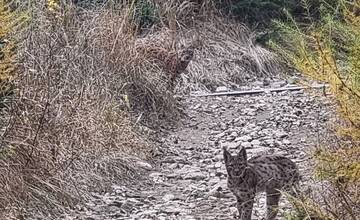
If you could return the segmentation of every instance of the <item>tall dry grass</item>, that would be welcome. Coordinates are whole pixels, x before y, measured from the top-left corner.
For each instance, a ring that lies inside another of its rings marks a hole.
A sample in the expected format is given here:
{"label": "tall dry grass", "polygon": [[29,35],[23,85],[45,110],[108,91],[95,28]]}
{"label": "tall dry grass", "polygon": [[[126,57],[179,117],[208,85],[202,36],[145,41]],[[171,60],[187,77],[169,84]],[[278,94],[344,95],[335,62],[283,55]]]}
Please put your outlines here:
{"label": "tall dry grass", "polygon": [[240,86],[262,78],[277,76],[285,71],[275,54],[255,43],[255,33],[244,25],[225,18],[216,16],[206,21],[197,22],[194,26],[192,30],[198,34],[202,47],[197,52],[194,60],[189,67],[189,77],[183,79],[188,85],[188,90],[200,89],[213,90],[219,86],[230,86],[236,89]]}
{"label": "tall dry grass", "polygon": [[78,202],[85,201],[91,191],[105,191],[111,184],[130,181],[142,172],[134,164],[138,158],[146,159],[152,150],[146,135],[138,130],[128,112],[139,110],[147,118],[155,119],[176,113],[172,93],[166,90],[166,82],[162,78],[163,73],[161,69],[146,60],[135,50],[133,29],[127,17],[127,11],[117,11],[100,8],[92,10],[82,10],[71,5],[66,5],[57,11],[49,11],[39,3],[33,7],[32,21],[24,34],[26,38],[19,52],[22,59],[17,78],[14,82],[16,89],[15,100],[9,105],[1,109],[0,148],[0,217],[10,213],[14,215],[28,211],[39,216],[64,212],[65,207],[71,207]]}
{"label": "tall dry grass", "polygon": [[222,14],[213,1],[204,1],[200,0],[194,1],[183,0],[179,1],[172,0],[170,1],[154,0],[158,5],[158,13],[160,17],[159,25],[150,30],[147,37],[158,40],[163,44],[162,39],[170,39],[176,42],[178,47],[195,41],[196,46],[195,55],[186,72],[182,76],[182,80],[178,80],[178,86],[175,92],[186,93],[196,90],[214,90],[219,86],[231,86],[235,89],[244,84],[262,78],[277,76],[285,71],[283,64],[280,63],[276,54],[271,52],[255,42],[256,38],[256,33],[251,30],[246,26]]}

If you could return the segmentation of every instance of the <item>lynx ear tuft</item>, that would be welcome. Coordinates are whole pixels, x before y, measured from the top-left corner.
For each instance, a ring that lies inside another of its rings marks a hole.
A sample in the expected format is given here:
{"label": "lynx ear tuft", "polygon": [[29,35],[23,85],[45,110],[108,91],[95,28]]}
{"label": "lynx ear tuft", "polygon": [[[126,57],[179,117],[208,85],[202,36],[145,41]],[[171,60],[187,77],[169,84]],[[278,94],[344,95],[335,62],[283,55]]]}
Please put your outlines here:
{"label": "lynx ear tuft", "polygon": [[247,161],[247,155],[245,147],[242,147],[238,154],[238,158],[244,161]]}
{"label": "lynx ear tuft", "polygon": [[231,157],[231,154],[227,151],[226,147],[223,147],[223,155],[225,163],[227,163]]}

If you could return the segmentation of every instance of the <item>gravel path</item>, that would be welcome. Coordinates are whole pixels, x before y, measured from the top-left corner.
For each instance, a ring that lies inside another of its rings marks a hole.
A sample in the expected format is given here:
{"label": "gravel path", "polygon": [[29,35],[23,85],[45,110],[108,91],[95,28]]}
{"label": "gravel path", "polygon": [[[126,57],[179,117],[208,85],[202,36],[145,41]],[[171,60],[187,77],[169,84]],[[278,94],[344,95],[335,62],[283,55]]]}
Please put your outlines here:
{"label": "gravel path", "polygon": [[[323,136],[323,129],[330,116],[328,108],[329,103],[323,98],[316,98],[302,91],[271,93],[251,96],[231,97],[188,98],[184,102],[185,109],[189,117],[183,120],[181,126],[168,131],[168,135],[160,141],[162,153],[156,160],[156,167],[144,162],[143,167],[149,170],[149,181],[140,185],[132,186],[114,186],[113,191],[105,194],[94,194],[94,200],[66,219],[137,219],[141,220],[152,219],[182,219],[186,220],[199,219],[211,219],[218,220],[233,219],[236,211],[234,198],[227,188],[226,183],[226,173],[222,155],[222,146],[226,146],[234,153],[242,146],[247,147],[249,155],[278,153],[287,156],[297,162],[303,176],[302,190],[307,190],[314,182],[310,180],[311,162],[307,154]],[[264,216],[265,206],[265,196],[261,194],[257,196],[252,219],[260,219]],[[290,207],[285,198],[281,200],[281,209],[278,219],[284,219],[281,215]]]}

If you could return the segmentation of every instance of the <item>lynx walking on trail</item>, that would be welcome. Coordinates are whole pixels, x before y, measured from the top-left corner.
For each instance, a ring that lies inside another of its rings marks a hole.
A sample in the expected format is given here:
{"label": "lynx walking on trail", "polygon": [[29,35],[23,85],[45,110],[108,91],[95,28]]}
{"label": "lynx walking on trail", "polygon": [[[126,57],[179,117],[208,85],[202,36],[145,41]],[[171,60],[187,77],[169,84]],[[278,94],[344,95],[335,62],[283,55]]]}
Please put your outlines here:
{"label": "lynx walking on trail", "polygon": [[237,202],[237,207],[239,214],[241,220],[251,220],[251,216],[255,194],[258,192],[266,192],[266,203],[267,207],[266,220],[274,220],[277,214],[277,209],[281,193],[278,190],[285,190],[291,192],[293,186],[297,185],[300,178],[299,171],[295,163],[286,157],[273,155],[267,155],[255,156],[248,160],[245,148],[242,148],[236,156],[232,156],[224,147],[223,151],[226,168],[228,175],[228,186],[232,193],[236,196]]}

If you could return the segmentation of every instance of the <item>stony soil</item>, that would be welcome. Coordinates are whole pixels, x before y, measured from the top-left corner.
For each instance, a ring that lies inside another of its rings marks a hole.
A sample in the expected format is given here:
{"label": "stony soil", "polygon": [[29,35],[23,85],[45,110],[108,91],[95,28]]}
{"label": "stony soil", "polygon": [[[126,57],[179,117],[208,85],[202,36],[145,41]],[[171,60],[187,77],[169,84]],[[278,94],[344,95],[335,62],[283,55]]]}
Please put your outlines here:
{"label": "stony soil", "polygon": [[[154,163],[140,163],[139,165],[148,170],[149,175],[146,180],[132,186],[113,186],[113,190],[104,194],[94,194],[93,200],[63,219],[137,219],[141,220],[152,219],[182,219],[186,220],[197,219],[211,219],[218,220],[233,219],[237,212],[235,206],[235,199],[229,191],[226,185],[226,173],[222,156],[222,146],[226,146],[234,153],[242,146],[247,148],[249,156],[259,154],[280,154],[285,155],[297,162],[303,175],[302,190],[307,191],[314,183],[310,178],[310,174],[312,165],[308,155],[316,144],[323,138],[324,127],[329,119],[329,103],[322,97],[316,97],[303,91],[268,93],[249,96],[229,97],[189,97],[184,100],[184,104],[188,117],[182,121],[179,127],[168,129],[163,139],[159,140],[161,152]],[[260,219],[264,216],[265,206],[265,196],[261,193],[257,196],[252,219]],[[284,219],[283,215],[291,208],[284,197],[281,203],[281,212],[277,219]],[[280,82],[275,82],[269,86],[274,87],[278,86]]]}

